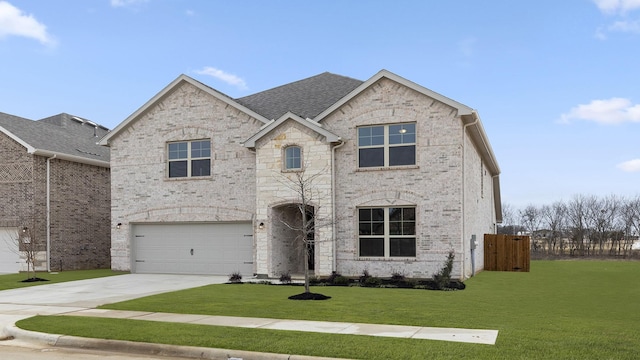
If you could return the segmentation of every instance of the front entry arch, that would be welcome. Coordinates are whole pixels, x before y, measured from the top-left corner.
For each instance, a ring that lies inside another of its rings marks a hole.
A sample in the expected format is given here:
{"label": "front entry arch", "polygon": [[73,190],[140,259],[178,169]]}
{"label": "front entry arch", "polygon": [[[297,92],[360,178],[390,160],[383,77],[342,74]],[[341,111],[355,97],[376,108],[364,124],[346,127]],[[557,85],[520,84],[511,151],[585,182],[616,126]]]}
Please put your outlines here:
{"label": "front entry arch", "polygon": [[[272,208],[270,242],[271,240],[271,267],[273,276],[278,276],[287,273],[291,275],[303,275],[305,271],[305,252],[308,252],[308,264],[311,275],[315,268],[315,245],[314,208],[308,205],[305,212],[307,223],[307,231],[303,229],[302,213],[298,204],[286,204]],[[304,240],[306,234],[307,241]]]}

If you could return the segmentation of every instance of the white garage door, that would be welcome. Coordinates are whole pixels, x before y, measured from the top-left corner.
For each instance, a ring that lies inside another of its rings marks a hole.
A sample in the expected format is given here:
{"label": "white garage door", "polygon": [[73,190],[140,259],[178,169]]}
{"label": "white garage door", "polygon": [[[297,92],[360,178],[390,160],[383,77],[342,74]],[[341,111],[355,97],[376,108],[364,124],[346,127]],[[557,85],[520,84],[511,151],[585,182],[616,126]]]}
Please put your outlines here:
{"label": "white garage door", "polygon": [[18,273],[20,269],[19,259],[20,257],[17,247],[17,242],[16,238],[17,234],[17,228],[12,228],[0,227],[0,273]]}
{"label": "white garage door", "polygon": [[205,274],[220,275],[229,275],[236,272],[246,276],[253,274],[253,235],[252,223],[244,223],[162,224],[139,224],[133,226],[133,271],[139,273]]}

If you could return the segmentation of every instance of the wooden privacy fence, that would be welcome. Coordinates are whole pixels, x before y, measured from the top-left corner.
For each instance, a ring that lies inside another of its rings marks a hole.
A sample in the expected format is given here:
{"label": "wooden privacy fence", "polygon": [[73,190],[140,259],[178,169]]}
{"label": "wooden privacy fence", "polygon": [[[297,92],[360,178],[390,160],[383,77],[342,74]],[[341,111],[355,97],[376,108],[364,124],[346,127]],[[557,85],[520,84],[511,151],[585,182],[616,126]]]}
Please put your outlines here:
{"label": "wooden privacy fence", "polygon": [[530,236],[520,236],[497,234],[484,234],[484,270],[489,271],[506,271],[529,272],[530,268]]}

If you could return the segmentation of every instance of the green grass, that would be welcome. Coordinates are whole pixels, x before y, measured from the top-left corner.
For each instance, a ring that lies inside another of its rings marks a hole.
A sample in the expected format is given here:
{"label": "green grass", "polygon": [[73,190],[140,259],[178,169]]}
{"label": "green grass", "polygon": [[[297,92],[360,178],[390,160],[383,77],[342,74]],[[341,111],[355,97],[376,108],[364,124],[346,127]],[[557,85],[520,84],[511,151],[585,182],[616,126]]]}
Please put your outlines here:
{"label": "green grass", "polygon": [[64,282],[87,279],[125,274],[125,272],[116,272],[109,269],[103,269],[99,270],[78,270],[53,273],[40,272],[36,273],[36,277],[46,279],[49,281],[25,282],[21,282],[34,275],[29,276],[25,273],[0,275],[0,290],[4,290],[18,288]]}
{"label": "green grass", "polygon": [[240,285],[214,285],[104,306],[113,309],[279,318],[489,329],[499,330],[498,340],[495,346],[437,341],[310,333],[146,322],[131,320],[60,317],[38,317],[21,321],[18,326],[33,330],[81,336],[283,353],[363,359],[453,359],[463,358],[486,359],[635,359],[640,345],[640,311],[636,310],[640,299],[640,262],[590,261],[533,261],[530,273],[484,272],[466,282],[467,290],[447,292],[418,290],[329,287],[315,287],[311,290],[333,297],[327,301],[290,301],[287,296],[301,292],[303,288],[244,284]]}

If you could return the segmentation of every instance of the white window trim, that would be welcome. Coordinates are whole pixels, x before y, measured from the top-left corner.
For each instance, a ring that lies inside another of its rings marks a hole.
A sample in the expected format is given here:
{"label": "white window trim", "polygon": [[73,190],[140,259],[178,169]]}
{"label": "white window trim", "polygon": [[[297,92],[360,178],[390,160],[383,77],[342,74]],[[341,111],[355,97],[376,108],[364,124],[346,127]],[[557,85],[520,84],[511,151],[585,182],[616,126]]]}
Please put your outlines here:
{"label": "white window trim", "polygon": [[[360,223],[359,214],[356,216],[358,228],[357,245],[357,258],[361,259],[390,260],[401,260],[410,259],[412,260],[417,258],[417,234],[411,235],[390,235],[390,225],[389,208],[413,208],[416,214],[416,218],[414,221],[414,232],[417,232],[418,221],[417,216],[417,210],[415,206],[366,206],[362,207],[357,208],[358,213],[360,209],[373,209],[380,208],[384,209],[384,235],[359,235],[359,227]],[[415,240],[416,252],[416,256],[390,256],[390,237],[399,238],[410,238]],[[384,243],[384,256],[360,256],[360,238],[376,238],[383,239]]]}
{"label": "white window trim", "polygon": [[[213,172],[211,168],[212,164],[212,160],[211,139],[195,139],[193,140],[187,140],[175,141],[167,142],[166,147],[165,146],[167,157],[166,174],[166,178],[171,180],[186,179],[195,179],[210,178]],[[205,176],[192,176],[192,160],[205,160],[210,159],[210,168],[209,175]],[[208,141],[210,145],[210,157],[192,157],[192,142],[202,142],[204,141]],[[169,145],[178,143],[187,143],[187,158],[173,159],[169,159]],[[169,164],[172,162],[178,162],[181,161],[187,161],[187,175],[179,177],[170,177]]]}
{"label": "white window trim", "polygon": [[[417,150],[418,131],[416,122],[406,122],[404,123],[394,123],[358,126],[356,129],[357,163],[358,170],[387,169],[410,168],[417,168],[418,157]],[[416,140],[412,143],[390,144],[389,141],[389,127],[396,125],[403,125],[406,124],[414,124],[416,127]],[[415,163],[408,165],[389,165],[389,149],[393,147],[408,146],[411,145],[415,146]],[[380,145],[359,146],[359,129],[368,127],[383,127],[384,133],[384,143]],[[379,148],[382,147],[384,152],[384,162],[382,166],[360,167],[360,149],[372,149]]]}

